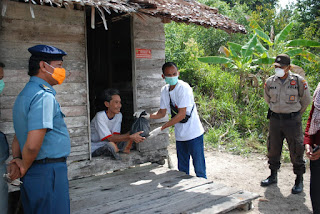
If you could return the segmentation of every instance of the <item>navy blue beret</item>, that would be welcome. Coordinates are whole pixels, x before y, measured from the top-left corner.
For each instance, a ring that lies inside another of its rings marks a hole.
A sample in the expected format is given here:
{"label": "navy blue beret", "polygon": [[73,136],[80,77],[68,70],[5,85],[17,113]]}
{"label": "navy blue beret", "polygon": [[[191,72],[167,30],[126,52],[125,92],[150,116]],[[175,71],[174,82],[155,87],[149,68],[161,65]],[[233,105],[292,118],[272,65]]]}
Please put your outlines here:
{"label": "navy blue beret", "polygon": [[62,50],[57,48],[53,46],[43,45],[37,45],[32,47],[31,46],[28,50],[32,55],[32,57],[36,57],[40,59],[47,60],[61,60],[62,62],[62,57],[68,54]]}

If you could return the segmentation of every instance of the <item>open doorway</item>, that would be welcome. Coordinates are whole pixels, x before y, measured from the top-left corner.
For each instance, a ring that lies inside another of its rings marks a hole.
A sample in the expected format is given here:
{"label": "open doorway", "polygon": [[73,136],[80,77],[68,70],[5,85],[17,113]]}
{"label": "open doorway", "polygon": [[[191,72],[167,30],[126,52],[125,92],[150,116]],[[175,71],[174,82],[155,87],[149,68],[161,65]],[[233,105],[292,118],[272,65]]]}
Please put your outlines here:
{"label": "open doorway", "polygon": [[121,133],[125,133],[129,131],[133,122],[133,97],[132,74],[131,29],[131,20],[130,16],[125,16],[125,14],[113,13],[109,15],[105,14],[106,15],[108,30],[105,30],[101,17],[97,15],[99,14],[96,10],[96,16],[95,29],[91,29],[91,8],[87,8],[86,12],[87,38],[87,51],[88,61],[89,83],[90,116],[90,120],[94,117],[97,112],[103,110],[102,102],[98,98],[103,90],[109,88],[116,88],[120,90],[122,102],[122,107],[121,112],[123,115]]}

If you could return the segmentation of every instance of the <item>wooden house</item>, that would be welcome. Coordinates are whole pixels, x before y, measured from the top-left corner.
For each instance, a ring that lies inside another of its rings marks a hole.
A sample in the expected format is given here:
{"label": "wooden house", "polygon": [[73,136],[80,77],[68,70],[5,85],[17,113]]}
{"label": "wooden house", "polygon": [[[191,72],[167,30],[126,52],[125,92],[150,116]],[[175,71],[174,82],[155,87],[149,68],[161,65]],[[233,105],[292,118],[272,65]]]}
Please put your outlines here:
{"label": "wooden house", "polygon": [[[161,134],[152,140],[148,140],[138,145],[130,155],[122,155],[122,161],[116,161],[106,157],[92,158],[90,154],[90,121],[98,110],[97,96],[103,89],[112,87],[120,89],[123,104],[122,111],[124,117],[122,131],[127,133],[133,121],[132,113],[143,108],[149,112],[155,111],[159,108],[161,87],[165,84],[161,77],[161,67],[165,61],[165,43],[164,24],[170,21],[192,23],[206,27],[212,27],[232,33],[245,33],[245,28],[224,16],[220,15],[216,9],[198,3],[192,0],[1,0],[0,30],[0,61],[6,65],[4,81],[6,85],[0,97],[0,130],[6,134],[11,144],[14,133],[12,118],[12,108],[16,97],[29,80],[27,73],[30,54],[27,49],[32,46],[39,44],[46,44],[55,46],[67,52],[68,56],[64,58],[64,66],[67,71],[67,77],[64,83],[55,87],[58,100],[66,117],[65,120],[70,133],[72,148],[68,159],[69,171],[69,179],[89,176],[119,169],[146,162],[162,162],[167,156],[167,148],[169,141],[168,133]],[[169,118],[151,121],[151,129],[158,127]]]}

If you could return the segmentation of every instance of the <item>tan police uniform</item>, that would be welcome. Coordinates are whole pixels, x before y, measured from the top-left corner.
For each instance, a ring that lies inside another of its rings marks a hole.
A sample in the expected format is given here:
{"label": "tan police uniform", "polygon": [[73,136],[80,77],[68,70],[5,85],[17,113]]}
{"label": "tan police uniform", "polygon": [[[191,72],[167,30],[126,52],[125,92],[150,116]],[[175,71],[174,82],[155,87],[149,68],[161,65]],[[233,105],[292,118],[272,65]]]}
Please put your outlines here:
{"label": "tan police uniform", "polygon": [[280,167],[280,161],[284,137],[286,138],[289,148],[291,161],[293,165],[294,174],[301,175],[305,172],[305,163],[303,157],[304,152],[302,127],[301,118],[302,115],[311,101],[310,92],[306,80],[299,75],[289,72],[288,77],[283,81],[278,77],[274,75],[268,78],[265,84],[264,93],[264,97],[270,108],[268,116],[270,117],[269,128],[268,148],[269,168],[272,170],[278,170]]}

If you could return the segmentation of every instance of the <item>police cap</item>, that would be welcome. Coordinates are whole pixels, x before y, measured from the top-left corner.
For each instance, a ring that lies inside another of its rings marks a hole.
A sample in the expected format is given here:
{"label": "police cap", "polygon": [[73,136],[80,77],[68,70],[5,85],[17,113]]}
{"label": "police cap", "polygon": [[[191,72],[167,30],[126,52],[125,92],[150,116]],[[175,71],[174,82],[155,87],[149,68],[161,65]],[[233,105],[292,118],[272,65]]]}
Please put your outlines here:
{"label": "police cap", "polygon": [[290,65],[290,57],[286,54],[280,54],[276,57],[275,61],[276,62],[272,64],[275,66],[280,66],[278,67],[286,66]]}
{"label": "police cap", "polygon": [[30,57],[41,59],[39,60],[57,61],[61,61],[63,60],[62,57],[68,54],[62,50],[57,48],[53,46],[45,45],[37,45],[32,47],[31,47],[27,50],[33,55]]}

